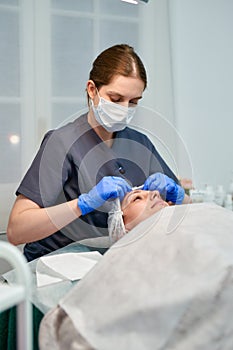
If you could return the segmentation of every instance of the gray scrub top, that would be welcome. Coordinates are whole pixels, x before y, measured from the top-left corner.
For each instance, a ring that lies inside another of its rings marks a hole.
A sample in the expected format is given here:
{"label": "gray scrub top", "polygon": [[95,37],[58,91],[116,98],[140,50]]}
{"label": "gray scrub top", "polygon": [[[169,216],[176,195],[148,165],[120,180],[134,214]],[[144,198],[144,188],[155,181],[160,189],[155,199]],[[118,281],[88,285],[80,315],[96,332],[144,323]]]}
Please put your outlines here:
{"label": "gray scrub top", "polygon": [[[48,132],[43,139],[39,150],[16,192],[17,195],[22,194],[42,207],[48,207],[77,198],[82,193],[86,193],[105,176],[122,176],[134,186],[142,185],[149,175],[156,172],[161,172],[178,182],[177,178],[161,157],[147,136],[131,128],[127,127],[123,130],[115,133],[113,145],[110,149],[99,137],[87,122],[87,114],[81,116],[74,121],[60,128]],[[104,206],[74,221],[61,230],[46,238],[38,241],[26,244],[24,251],[26,257],[29,261],[55,250],[75,241],[108,235],[107,224],[107,214],[110,204],[106,202]]]}

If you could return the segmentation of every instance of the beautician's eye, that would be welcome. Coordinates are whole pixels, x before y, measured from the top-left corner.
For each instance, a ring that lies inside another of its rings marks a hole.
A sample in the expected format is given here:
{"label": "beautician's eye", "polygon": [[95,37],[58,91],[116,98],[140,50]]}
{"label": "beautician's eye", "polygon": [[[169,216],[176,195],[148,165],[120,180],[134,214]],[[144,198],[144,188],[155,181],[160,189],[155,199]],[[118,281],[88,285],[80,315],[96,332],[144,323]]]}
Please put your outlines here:
{"label": "beautician's eye", "polygon": [[116,103],[120,103],[121,101],[121,99],[115,99],[111,98],[111,102]]}
{"label": "beautician's eye", "polygon": [[116,103],[124,102],[123,101],[123,97],[121,95],[115,94],[108,94],[108,96],[111,102]]}
{"label": "beautician's eye", "polygon": [[129,101],[129,107],[136,107],[138,103],[138,100],[134,100],[136,101],[133,100],[131,101]]}

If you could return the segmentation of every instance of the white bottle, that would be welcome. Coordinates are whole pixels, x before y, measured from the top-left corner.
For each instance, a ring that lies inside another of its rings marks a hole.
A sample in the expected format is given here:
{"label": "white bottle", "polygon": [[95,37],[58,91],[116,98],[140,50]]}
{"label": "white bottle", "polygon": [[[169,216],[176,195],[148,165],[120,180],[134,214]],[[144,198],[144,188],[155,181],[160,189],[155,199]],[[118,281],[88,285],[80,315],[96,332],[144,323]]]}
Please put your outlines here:
{"label": "white bottle", "polygon": [[233,205],[232,198],[231,194],[227,194],[225,197],[224,202],[224,206],[226,209],[233,210]]}
{"label": "white bottle", "polygon": [[218,185],[216,189],[215,195],[215,199],[214,200],[217,205],[223,206],[224,202],[224,199],[225,195],[224,190],[222,185]]}
{"label": "white bottle", "polygon": [[213,187],[211,185],[207,185],[204,192],[205,193],[204,196],[204,202],[214,202],[215,195],[214,194]]}
{"label": "white bottle", "polygon": [[231,180],[229,186],[227,193],[228,192],[230,195],[231,193],[232,199],[233,201],[233,180]]}

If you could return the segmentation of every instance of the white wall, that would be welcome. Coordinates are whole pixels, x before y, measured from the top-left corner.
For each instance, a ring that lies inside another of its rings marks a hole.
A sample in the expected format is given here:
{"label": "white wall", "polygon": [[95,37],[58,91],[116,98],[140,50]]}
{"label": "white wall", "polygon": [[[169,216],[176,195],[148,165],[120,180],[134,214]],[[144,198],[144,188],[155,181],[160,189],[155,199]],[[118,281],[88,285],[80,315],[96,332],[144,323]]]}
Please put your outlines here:
{"label": "white wall", "polygon": [[165,160],[176,174],[180,175],[177,163],[177,131],[175,128],[175,118],[173,106],[173,90],[171,64],[170,39],[169,9],[167,0],[150,0],[147,5],[141,6],[142,14],[139,41],[140,51],[140,55],[145,65],[147,72],[148,86],[144,94],[143,99],[139,104],[146,108],[143,112],[140,109],[138,121],[135,117],[134,122],[137,126],[142,127],[142,131],[150,137]]}
{"label": "white wall", "polygon": [[[233,143],[232,139],[233,129],[233,28],[233,0],[168,0],[170,13],[171,45],[175,116],[176,126],[184,140],[192,161],[194,183],[199,187],[203,184],[208,183],[213,185],[222,184],[227,188],[233,169]],[[180,171],[184,174],[188,173],[182,161],[182,153],[181,151],[179,162]]]}
{"label": "white wall", "polygon": [[[128,6],[126,12],[129,18],[126,22],[125,12],[122,20],[131,29],[131,33],[116,21],[116,29],[113,39],[113,32],[106,30],[107,23],[99,36],[99,46],[115,41],[122,41],[136,42],[132,38],[139,36],[139,53],[145,63],[148,74],[148,88],[141,104],[157,112],[156,118],[149,112],[150,117],[149,125],[146,125],[146,114],[140,115],[139,124],[160,138],[158,148],[174,171],[181,177],[192,177],[196,186],[200,186],[204,183],[228,185],[233,168],[233,149],[232,145],[233,113],[232,95],[233,89],[233,0],[150,0],[148,4],[142,6],[141,20],[135,19]],[[17,45],[13,45],[10,40],[1,40],[14,48],[21,47],[21,51],[8,55],[16,61],[12,63],[5,54],[12,82],[7,75],[6,80],[2,79],[3,88],[0,92],[0,101],[2,124],[10,123],[9,132],[18,132],[22,129],[24,141],[21,151],[23,155],[23,166],[27,163],[33,150],[30,144],[36,141],[37,123],[40,127],[42,118],[38,114],[38,121],[33,115],[33,106],[38,106],[41,113],[42,105],[40,98],[44,93],[39,87],[34,91],[32,87],[33,83],[32,72],[35,62],[43,64],[43,60],[33,58],[39,51],[43,54],[49,50],[34,50],[35,43],[42,40],[34,40],[33,31],[26,28],[34,28],[37,34],[41,34],[41,29],[31,23],[33,17],[26,14],[35,10],[33,5],[44,7],[44,14],[49,2],[22,0],[23,7],[0,5],[2,35],[9,32],[6,22],[8,12],[10,23],[21,23],[20,30],[16,25],[15,32]],[[5,230],[9,211],[17,184],[9,178],[9,182],[0,184],[0,229]],[[28,89],[21,88],[23,103],[21,107],[23,119],[20,115],[20,109],[13,113],[14,120],[8,117],[5,106],[12,103],[14,108],[20,105],[21,99],[17,94],[13,94],[11,84],[15,87],[16,79],[19,75],[17,69],[18,61],[23,61],[27,58],[23,66],[24,84]],[[111,13],[113,6],[123,6],[123,3],[112,0],[110,7],[109,0],[98,1],[100,13],[103,14],[103,8]],[[62,104],[70,104],[73,109],[76,92],[73,96],[54,98],[54,105],[59,102],[58,110],[62,112]],[[4,170],[12,158],[14,168],[19,155],[14,153],[4,164]],[[19,43],[18,32],[24,37],[25,44]],[[40,100],[36,103],[32,102],[34,94]],[[95,26],[93,43],[97,46]],[[5,91],[9,84],[10,99]],[[89,6],[87,2],[80,2],[80,6]],[[103,17],[104,23],[109,19],[107,14]],[[23,13],[21,22],[15,20]],[[90,15],[95,23],[97,15]],[[92,47],[89,34],[88,45]],[[7,171],[11,175],[15,175],[14,171]],[[3,146],[0,151],[5,155]],[[139,34],[136,29],[139,22]],[[1,49],[6,52],[4,44]],[[32,54],[28,52],[32,46]],[[45,104],[52,101],[46,99]],[[40,70],[36,69],[41,78]],[[64,0],[63,5],[69,4]],[[36,79],[37,86],[40,79]],[[22,47],[26,47],[25,53]],[[4,66],[2,72],[6,71]]]}

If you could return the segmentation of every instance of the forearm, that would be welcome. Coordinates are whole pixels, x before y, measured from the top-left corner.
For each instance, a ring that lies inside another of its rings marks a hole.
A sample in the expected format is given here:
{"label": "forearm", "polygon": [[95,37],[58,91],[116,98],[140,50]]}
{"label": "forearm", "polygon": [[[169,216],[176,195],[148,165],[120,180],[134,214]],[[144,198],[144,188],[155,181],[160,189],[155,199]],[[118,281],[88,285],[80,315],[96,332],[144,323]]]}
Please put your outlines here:
{"label": "forearm", "polygon": [[8,239],[11,243],[15,245],[36,241],[47,237],[64,227],[76,219],[81,216],[81,212],[77,204],[77,199],[59,205],[47,208],[41,208],[37,206],[32,208],[25,207],[22,209],[17,208],[17,204],[10,217],[7,232]]}

